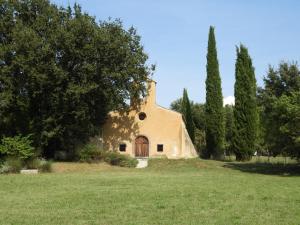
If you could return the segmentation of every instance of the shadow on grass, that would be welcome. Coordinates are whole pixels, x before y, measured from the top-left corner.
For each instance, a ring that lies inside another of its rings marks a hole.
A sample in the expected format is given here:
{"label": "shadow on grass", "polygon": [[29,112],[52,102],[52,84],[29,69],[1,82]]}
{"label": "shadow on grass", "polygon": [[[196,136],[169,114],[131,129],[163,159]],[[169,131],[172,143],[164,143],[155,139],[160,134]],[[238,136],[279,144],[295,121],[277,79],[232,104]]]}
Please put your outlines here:
{"label": "shadow on grass", "polygon": [[262,174],[271,175],[292,176],[300,176],[300,164],[290,164],[278,163],[258,162],[243,163],[231,162],[226,162],[224,165],[225,168],[229,168],[237,170],[244,172]]}

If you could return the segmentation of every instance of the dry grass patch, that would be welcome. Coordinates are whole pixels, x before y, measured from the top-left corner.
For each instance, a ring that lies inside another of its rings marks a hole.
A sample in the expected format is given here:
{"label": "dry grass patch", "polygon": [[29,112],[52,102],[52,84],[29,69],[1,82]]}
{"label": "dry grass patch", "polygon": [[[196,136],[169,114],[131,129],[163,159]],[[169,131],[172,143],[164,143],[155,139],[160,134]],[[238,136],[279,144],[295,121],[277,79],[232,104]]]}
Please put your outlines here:
{"label": "dry grass patch", "polygon": [[114,171],[127,170],[127,168],[121,168],[113,166],[110,165],[104,162],[100,163],[88,163],[68,162],[55,162],[57,163],[53,163],[52,169],[54,173],[65,173],[70,172],[68,173],[87,172],[97,172]]}

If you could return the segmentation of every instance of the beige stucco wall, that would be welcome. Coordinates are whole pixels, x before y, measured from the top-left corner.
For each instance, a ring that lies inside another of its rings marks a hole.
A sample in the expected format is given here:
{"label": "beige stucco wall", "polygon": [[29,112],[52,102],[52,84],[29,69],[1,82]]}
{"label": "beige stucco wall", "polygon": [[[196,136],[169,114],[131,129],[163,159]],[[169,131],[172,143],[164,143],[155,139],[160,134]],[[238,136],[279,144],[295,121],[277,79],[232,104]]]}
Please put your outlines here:
{"label": "beige stucco wall", "polygon": [[[186,130],[181,114],[171,110],[156,105],[156,91],[155,82],[151,81],[149,84],[148,97],[138,106],[133,106],[129,111],[118,111],[110,112],[103,128],[102,136],[103,146],[106,149],[118,151],[119,149],[119,145],[123,143],[127,145],[126,152],[121,152],[128,155],[135,156],[134,148],[135,146],[135,139],[139,136],[144,136],[148,138],[149,142],[149,157],[156,157],[165,156],[169,158],[184,158],[197,157],[196,151]],[[147,117],[143,120],[140,120],[138,114],[141,112],[145,112]],[[163,152],[157,152],[157,144],[163,144],[164,148]]]}

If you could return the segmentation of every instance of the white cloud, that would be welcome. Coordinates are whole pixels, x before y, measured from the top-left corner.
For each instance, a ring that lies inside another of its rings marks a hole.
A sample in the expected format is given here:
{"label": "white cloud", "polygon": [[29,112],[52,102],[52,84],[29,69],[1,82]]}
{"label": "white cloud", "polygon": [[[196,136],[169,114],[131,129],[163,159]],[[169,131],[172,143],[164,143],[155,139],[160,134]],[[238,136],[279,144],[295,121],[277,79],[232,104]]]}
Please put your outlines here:
{"label": "white cloud", "polygon": [[227,105],[234,105],[235,104],[235,100],[234,96],[227,96],[229,97],[225,97],[223,100],[223,104],[224,106]]}

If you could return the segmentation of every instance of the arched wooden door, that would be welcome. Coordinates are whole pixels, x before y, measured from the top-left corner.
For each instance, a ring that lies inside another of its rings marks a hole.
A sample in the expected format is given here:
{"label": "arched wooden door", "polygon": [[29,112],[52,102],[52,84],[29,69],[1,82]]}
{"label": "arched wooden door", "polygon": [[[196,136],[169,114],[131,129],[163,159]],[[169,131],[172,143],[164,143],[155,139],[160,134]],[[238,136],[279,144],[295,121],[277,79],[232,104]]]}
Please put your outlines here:
{"label": "arched wooden door", "polygon": [[149,142],[147,138],[143,136],[140,136],[136,138],[135,143],[135,157],[148,157],[149,155]]}

